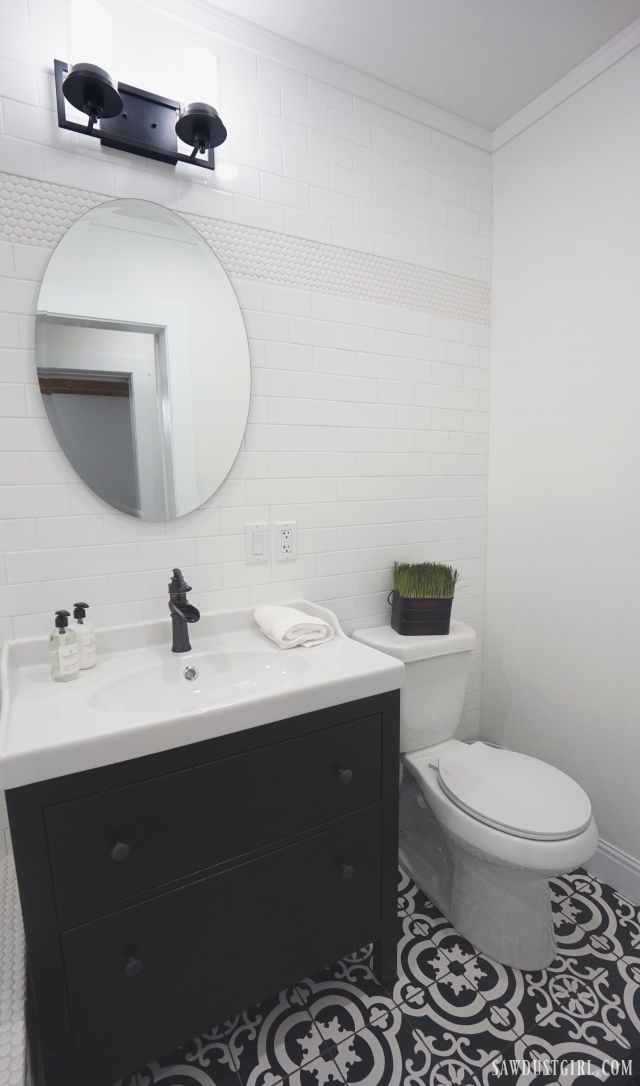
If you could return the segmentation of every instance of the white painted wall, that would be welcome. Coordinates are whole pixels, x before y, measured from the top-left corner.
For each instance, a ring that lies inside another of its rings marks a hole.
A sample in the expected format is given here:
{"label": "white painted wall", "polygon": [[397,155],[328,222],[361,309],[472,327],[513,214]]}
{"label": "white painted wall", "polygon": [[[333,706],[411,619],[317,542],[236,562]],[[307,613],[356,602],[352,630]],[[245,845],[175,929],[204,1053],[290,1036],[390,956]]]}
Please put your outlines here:
{"label": "white painted wall", "polygon": [[637,49],[494,154],[495,223],[487,612],[482,718],[483,734],[559,766],[580,782],[589,793],[602,837],[621,851],[640,858],[640,191],[640,53]]}

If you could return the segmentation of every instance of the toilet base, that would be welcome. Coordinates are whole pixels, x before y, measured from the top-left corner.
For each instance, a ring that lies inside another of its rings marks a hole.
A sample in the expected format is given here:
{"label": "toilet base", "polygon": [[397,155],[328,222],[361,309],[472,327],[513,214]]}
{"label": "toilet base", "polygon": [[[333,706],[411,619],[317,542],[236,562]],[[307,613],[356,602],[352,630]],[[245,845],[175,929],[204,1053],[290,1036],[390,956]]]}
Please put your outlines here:
{"label": "toilet base", "polygon": [[547,968],[556,956],[557,946],[554,934],[548,874],[493,862],[484,855],[461,845],[455,837],[443,829],[426,802],[415,802],[419,788],[411,775],[405,775],[401,788],[399,861],[403,869],[455,927],[475,948],[501,963],[521,970],[532,971]]}
{"label": "toilet base", "polygon": [[547,879],[538,875],[506,868],[477,859],[451,842],[453,857],[453,881],[450,894],[440,897],[443,887],[433,880],[423,857],[408,845],[401,845],[399,852],[400,866],[443,913],[459,933],[477,949],[500,963],[526,971],[535,971],[547,968],[556,956],[557,946],[554,934],[549,885]]}

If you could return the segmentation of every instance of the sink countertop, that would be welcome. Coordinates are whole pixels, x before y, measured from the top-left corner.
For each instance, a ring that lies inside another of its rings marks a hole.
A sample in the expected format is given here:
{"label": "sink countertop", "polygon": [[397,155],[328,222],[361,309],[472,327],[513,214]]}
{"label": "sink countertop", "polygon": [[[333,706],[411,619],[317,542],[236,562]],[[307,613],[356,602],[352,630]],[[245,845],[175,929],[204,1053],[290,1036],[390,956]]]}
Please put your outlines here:
{"label": "sink countertop", "polygon": [[[50,675],[47,638],[6,642],[0,664],[0,787],[6,789],[147,755],[393,690],[403,686],[404,664],[345,636],[334,613],[316,604],[298,600],[290,605],[330,622],[337,635],[329,642],[311,647],[282,650],[259,630],[253,619],[253,609],[206,614],[189,629],[193,651],[177,654],[171,652],[171,618],[97,631],[98,664],[70,682],[56,683]],[[196,668],[199,677],[189,683],[182,674],[188,666]]]}

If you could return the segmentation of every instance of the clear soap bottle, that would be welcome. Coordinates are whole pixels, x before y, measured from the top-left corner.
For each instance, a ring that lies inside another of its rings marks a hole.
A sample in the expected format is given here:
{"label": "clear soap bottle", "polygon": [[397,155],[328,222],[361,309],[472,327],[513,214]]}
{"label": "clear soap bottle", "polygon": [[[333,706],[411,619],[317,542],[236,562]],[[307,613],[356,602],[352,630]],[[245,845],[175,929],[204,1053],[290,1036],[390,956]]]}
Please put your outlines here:
{"label": "clear soap bottle", "polygon": [[78,639],[79,668],[82,670],[92,668],[96,663],[96,646],[95,629],[91,622],[86,619],[86,611],[89,605],[85,603],[80,602],[75,604],[73,614],[76,624],[74,628]]}
{"label": "clear soap bottle", "polygon": [[64,610],[56,611],[55,626],[49,638],[49,649],[51,673],[54,680],[60,682],[65,682],[78,678],[79,672],[78,640],[74,630],[68,628],[69,611]]}

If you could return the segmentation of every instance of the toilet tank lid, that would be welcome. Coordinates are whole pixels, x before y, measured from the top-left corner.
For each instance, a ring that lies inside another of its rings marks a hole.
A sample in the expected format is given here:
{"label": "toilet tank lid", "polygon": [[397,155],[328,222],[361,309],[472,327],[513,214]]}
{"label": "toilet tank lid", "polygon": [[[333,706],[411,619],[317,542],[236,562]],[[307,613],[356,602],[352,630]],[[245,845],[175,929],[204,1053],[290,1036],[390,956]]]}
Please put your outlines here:
{"label": "toilet tank lid", "polygon": [[449,635],[400,635],[388,625],[357,629],[352,633],[352,637],[371,647],[400,659],[405,663],[457,652],[474,650],[476,639],[475,631],[465,623],[455,620],[451,620]]}

